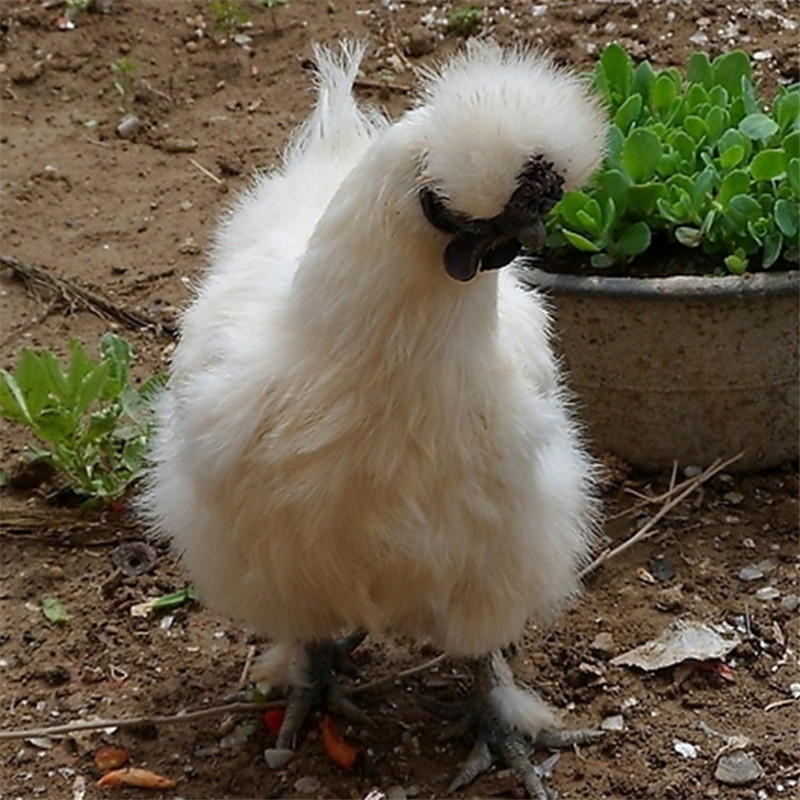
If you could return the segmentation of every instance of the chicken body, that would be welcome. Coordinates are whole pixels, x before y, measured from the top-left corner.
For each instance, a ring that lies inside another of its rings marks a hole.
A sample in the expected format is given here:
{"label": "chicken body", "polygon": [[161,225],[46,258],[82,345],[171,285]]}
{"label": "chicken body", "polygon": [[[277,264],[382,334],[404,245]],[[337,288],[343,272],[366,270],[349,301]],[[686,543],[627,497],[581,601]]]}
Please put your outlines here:
{"label": "chicken body", "polygon": [[285,653],[348,627],[425,638],[453,655],[483,655],[520,637],[527,619],[548,613],[576,589],[576,568],[590,545],[592,525],[591,465],[572,421],[549,342],[549,318],[541,298],[520,288],[513,270],[478,272],[472,280],[454,280],[441,265],[450,236],[432,225],[420,208],[419,189],[431,186],[461,215],[489,219],[502,211],[528,158],[544,155],[571,188],[586,179],[599,160],[603,117],[578,83],[536,57],[482,44],[431,76],[419,106],[393,124],[359,110],[349,93],[361,53],[352,46],[340,57],[319,49],[319,97],[315,111],[290,148],[281,171],[261,178],[222,225],[210,269],[185,317],[159,419],[154,468],[145,504],[157,527],[172,538],[205,602],[283,645]]}

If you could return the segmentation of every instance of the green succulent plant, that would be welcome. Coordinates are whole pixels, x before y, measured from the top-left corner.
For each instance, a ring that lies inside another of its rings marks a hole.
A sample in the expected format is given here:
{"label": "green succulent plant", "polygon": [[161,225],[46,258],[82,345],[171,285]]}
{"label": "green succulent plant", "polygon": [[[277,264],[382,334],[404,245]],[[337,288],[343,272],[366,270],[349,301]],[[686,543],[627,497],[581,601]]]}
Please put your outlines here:
{"label": "green succulent plant", "polygon": [[800,84],[780,88],[769,108],[763,105],[754,88],[750,58],[742,51],[733,51],[712,60],[699,51],[690,57],[684,77],[675,67],[656,71],[646,60],[635,66],[626,51],[618,44],[607,45],[594,71],[594,87],[609,109],[610,121],[604,163],[587,188],[567,193],[548,215],[548,246],[573,248],[587,254],[596,269],[625,264],[647,251],[656,235],[719,258],[729,272],[742,273],[748,268],[768,269],[781,259],[797,263],[800,251]]}

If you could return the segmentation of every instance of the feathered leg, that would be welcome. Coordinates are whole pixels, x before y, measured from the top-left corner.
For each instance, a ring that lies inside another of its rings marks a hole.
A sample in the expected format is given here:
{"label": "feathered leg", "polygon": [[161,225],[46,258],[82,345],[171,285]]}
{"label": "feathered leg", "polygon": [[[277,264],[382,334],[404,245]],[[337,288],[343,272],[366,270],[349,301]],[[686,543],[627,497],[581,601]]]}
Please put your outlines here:
{"label": "feathered leg", "polygon": [[510,668],[501,654],[497,652],[472,661],[475,684],[473,696],[464,704],[450,704],[426,703],[432,711],[453,721],[458,709],[461,717],[449,725],[449,735],[458,735],[469,730],[475,738],[475,745],[448,790],[452,792],[464,787],[495,763],[502,763],[512,769],[525,787],[529,796],[535,800],[552,800],[553,795],[543,784],[541,774],[531,762],[530,757],[536,748],[562,748],[591,741],[601,736],[603,732],[591,730],[561,731],[555,729],[553,715],[538,696],[519,689],[514,683]]}

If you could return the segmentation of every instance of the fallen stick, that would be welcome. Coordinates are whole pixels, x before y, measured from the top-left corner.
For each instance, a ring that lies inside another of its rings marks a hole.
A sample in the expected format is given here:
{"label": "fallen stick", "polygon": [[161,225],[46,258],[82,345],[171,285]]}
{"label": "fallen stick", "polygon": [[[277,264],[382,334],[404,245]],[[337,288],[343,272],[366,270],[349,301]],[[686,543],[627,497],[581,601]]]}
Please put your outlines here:
{"label": "fallen stick", "polygon": [[718,459],[701,474],[679,485],[683,490],[669,499],[653,517],[644,524],[629,538],[615,548],[603,552],[579,573],[580,578],[584,577],[606,561],[620,554],[645,537],[662,518],[689,495],[712,477],[742,457],[743,451],[735,456],[723,462]]}
{"label": "fallen stick", "polygon": [[[76,722],[55,726],[15,730],[0,731],[0,740],[12,740],[48,736],[63,735],[81,731],[126,727],[136,727],[148,725],[181,724],[219,715],[258,711],[285,707],[286,700],[259,702],[236,702],[194,711],[164,716],[148,716]],[[400,672],[344,691],[348,695],[356,695],[402,678],[422,672],[440,663],[446,656],[442,654],[428,661]]]}
{"label": "fallen stick", "polygon": [[27,264],[12,256],[0,254],[0,264],[7,267],[28,285],[42,288],[71,304],[76,304],[102,317],[111,319],[132,330],[149,329],[157,333],[165,333],[172,337],[178,332],[175,323],[157,320],[149,315],[120,307],[108,299],[89,290],[68,279],[57,276],[39,267]]}
{"label": "fallen stick", "polygon": [[180,714],[161,716],[149,716],[76,722],[55,726],[18,730],[0,731],[0,740],[8,740],[35,737],[61,735],[80,731],[95,730],[116,727],[134,727],[165,724],[179,724],[227,713],[237,713],[253,711],[261,711],[285,706],[285,701],[257,702],[238,702]]}

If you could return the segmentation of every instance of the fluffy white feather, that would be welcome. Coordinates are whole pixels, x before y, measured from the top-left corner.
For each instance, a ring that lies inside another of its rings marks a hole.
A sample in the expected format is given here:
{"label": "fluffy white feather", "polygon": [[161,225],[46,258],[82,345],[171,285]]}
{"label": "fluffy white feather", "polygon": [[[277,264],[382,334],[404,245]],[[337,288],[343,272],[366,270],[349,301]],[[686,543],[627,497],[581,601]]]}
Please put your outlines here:
{"label": "fluffy white feather", "polygon": [[[419,106],[393,124],[358,109],[349,92],[362,51],[351,46],[339,57],[318,49],[319,95],[315,111],[289,148],[282,169],[260,179],[221,226],[210,269],[185,317],[168,389],[163,399],[146,508],[157,527],[171,536],[206,603],[279,642],[307,641],[357,627],[427,638],[451,654],[483,654],[519,637],[528,618],[549,612],[576,588],[575,570],[591,543],[591,467],[568,411],[549,341],[548,314],[540,298],[519,288],[513,271],[479,273],[469,284],[452,280],[441,266],[447,236],[432,227],[420,210],[418,189],[434,185],[457,211],[485,218],[500,213],[526,160],[539,153],[555,163],[570,187],[585,179],[600,159],[603,124],[600,112],[577,80],[534,55],[483,44],[472,48],[429,77]],[[288,665],[293,659],[288,645],[274,663]]]}

